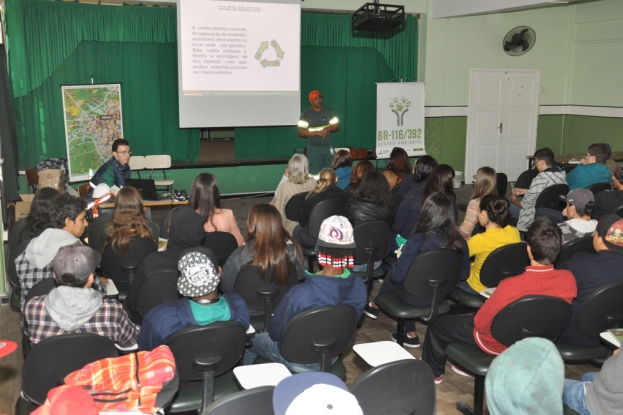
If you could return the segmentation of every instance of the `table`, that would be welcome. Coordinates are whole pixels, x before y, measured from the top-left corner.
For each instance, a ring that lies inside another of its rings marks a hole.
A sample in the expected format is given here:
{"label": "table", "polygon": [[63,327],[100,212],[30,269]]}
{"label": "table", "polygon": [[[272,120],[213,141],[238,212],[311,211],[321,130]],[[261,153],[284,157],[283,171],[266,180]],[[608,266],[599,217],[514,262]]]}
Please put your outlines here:
{"label": "table", "polygon": [[[159,200],[155,201],[151,200],[143,200],[143,207],[164,207],[178,205],[187,205],[189,201],[181,201],[166,199],[164,200]],[[114,209],[114,202],[111,202],[98,205],[99,208],[110,209]]]}

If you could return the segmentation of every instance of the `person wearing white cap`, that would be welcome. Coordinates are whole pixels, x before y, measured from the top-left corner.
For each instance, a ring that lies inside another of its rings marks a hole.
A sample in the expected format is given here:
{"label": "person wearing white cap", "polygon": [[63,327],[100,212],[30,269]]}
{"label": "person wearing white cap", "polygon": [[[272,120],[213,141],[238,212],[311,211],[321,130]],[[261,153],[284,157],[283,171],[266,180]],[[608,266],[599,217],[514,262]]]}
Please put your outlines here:
{"label": "person wearing white cap", "polygon": [[75,244],[60,248],[52,261],[53,272],[57,287],[51,290],[47,295],[34,297],[25,304],[24,314],[28,327],[28,335],[33,346],[48,337],[69,333],[88,332],[107,337],[122,347],[130,347],[136,343],[139,333],[139,326],[132,323],[119,302],[113,299],[102,299],[101,295],[91,288],[95,282],[94,272],[101,259],[101,254],[77,241]]}
{"label": "person wearing white cap", "polygon": [[318,244],[318,262],[323,268],[319,274],[313,274],[306,272],[305,282],[292,287],[285,296],[277,308],[268,328],[268,332],[257,334],[253,340],[253,346],[245,351],[244,358],[244,365],[251,365],[258,356],[286,365],[292,372],[317,371],[321,368],[318,364],[299,364],[288,361],[279,352],[281,339],[290,320],[298,314],[306,310],[323,306],[334,306],[346,304],[356,308],[359,318],[362,314],[367,298],[367,291],[362,279],[348,270],[353,267],[355,245],[352,226],[346,218],[341,216],[333,216],[324,220],[319,233]]}

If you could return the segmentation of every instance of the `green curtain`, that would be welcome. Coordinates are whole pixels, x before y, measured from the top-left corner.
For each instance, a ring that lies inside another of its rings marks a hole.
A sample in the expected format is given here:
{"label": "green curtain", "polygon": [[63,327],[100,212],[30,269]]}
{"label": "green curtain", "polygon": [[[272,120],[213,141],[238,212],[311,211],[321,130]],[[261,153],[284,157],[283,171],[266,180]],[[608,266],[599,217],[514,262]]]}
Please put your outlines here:
{"label": "green curtain", "polygon": [[46,157],[66,157],[66,144],[61,90],[59,85],[90,83],[90,76],[94,75],[94,83],[114,83],[121,82],[122,106],[124,137],[130,141],[134,154],[170,154],[173,160],[197,161],[199,153],[198,130],[179,129],[177,70],[177,49],[175,43],[97,42],[82,41],[78,46],[41,85],[26,95],[14,99],[20,161],[21,166],[33,166]]}

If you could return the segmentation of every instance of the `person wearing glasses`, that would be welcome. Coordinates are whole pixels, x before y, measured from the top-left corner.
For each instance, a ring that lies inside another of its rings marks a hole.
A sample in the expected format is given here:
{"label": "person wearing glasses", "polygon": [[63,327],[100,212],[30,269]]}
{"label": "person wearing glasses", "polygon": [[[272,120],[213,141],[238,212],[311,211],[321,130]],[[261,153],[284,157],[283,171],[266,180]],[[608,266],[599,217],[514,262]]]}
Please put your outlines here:
{"label": "person wearing glasses", "polygon": [[93,191],[99,184],[104,183],[110,187],[114,186],[123,187],[126,179],[130,178],[131,172],[129,164],[129,160],[131,155],[131,150],[129,142],[124,139],[116,139],[112,145],[112,158],[101,166],[92,177],[90,181],[90,188],[86,198],[88,202],[93,201]]}

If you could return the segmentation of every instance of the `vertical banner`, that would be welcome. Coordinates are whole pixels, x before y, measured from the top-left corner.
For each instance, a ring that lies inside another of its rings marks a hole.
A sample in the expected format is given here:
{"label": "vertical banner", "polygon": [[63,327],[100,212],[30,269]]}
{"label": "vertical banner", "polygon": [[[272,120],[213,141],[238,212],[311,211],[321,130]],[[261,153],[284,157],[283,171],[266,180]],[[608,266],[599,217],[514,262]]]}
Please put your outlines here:
{"label": "vertical banner", "polygon": [[63,104],[68,161],[70,175],[69,182],[89,180],[98,168],[111,158],[112,141],[123,137],[123,130],[121,106],[121,84],[102,84],[98,85],[61,85]]}
{"label": "vertical banner", "polygon": [[425,84],[420,82],[402,82],[398,83],[377,83],[377,120],[376,149],[377,159],[388,159],[393,147],[401,147],[411,156],[418,156],[425,155],[425,134],[424,121],[425,97],[424,90]]}

